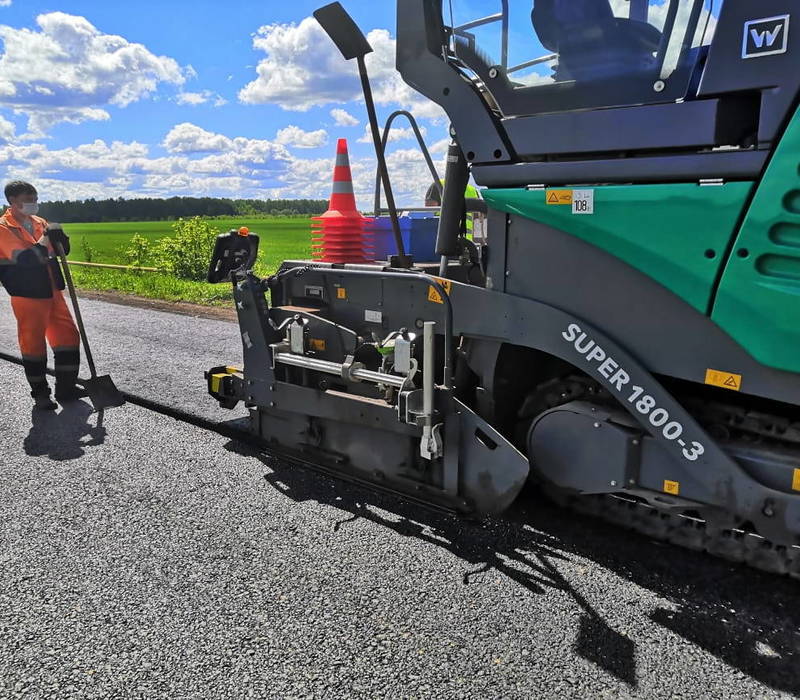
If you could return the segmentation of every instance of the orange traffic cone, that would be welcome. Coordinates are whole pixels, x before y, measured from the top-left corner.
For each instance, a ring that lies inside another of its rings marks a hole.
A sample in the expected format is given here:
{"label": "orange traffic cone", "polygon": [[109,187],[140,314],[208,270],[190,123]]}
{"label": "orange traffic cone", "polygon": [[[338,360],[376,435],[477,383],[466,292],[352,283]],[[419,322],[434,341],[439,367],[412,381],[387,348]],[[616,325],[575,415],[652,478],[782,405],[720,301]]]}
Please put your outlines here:
{"label": "orange traffic cone", "polygon": [[371,262],[374,258],[368,226],[373,220],[362,216],[356,207],[346,139],[339,139],[333,178],[333,188],[328,210],[323,216],[312,218],[312,256],[315,260],[334,263],[356,263]]}

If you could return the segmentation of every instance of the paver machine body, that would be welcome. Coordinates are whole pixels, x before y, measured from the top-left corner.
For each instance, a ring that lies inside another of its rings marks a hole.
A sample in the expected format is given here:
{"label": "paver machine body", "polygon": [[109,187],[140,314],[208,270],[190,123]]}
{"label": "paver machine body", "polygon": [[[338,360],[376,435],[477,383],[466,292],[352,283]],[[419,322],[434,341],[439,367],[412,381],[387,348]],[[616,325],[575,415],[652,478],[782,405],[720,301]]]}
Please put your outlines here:
{"label": "paver machine body", "polygon": [[[218,368],[208,373],[211,392],[223,405],[248,404],[251,430],[277,453],[455,511],[488,515],[507,509],[530,479],[561,500],[658,537],[782,573],[800,571],[800,147],[800,20],[794,0],[534,0],[483,3],[493,15],[462,17],[465,1],[398,0],[397,69],[408,84],[443,108],[453,125],[437,244],[438,261],[411,261],[402,249],[388,261],[358,266],[287,260],[275,276],[261,280],[244,265],[216,279],[232,278],[244,346],[244,371]],[[463,190],[470,175],[483,189],[488,221],[485,239],[467,239]]]}

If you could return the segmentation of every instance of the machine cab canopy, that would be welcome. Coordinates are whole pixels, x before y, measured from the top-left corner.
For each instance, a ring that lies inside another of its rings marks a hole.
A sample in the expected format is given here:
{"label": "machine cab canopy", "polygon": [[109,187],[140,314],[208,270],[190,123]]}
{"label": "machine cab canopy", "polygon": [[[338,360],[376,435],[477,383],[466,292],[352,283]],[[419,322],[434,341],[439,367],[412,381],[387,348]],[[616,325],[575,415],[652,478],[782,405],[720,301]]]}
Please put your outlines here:
{"label": "machine cab canopy", "polygon": [[398,0],[397,66],[407,83],[443,107],[449,116],[478,184],[507,186],[526,183],[668,181],[705,179],[755,179],[781,135],[798,97],[800,34],[797,0],[532,0]]}
{"label": "machine cab canopy", "polygon": [[444,10],[453,52],[468,73],[483,82],[502,114],[506,116],[676,101],[696,94],[722,4],[721,0],[533,0],[512,0],[497,3],[498,13],[482,17],[474,17],[475,3],[468,0],[455,0]]}

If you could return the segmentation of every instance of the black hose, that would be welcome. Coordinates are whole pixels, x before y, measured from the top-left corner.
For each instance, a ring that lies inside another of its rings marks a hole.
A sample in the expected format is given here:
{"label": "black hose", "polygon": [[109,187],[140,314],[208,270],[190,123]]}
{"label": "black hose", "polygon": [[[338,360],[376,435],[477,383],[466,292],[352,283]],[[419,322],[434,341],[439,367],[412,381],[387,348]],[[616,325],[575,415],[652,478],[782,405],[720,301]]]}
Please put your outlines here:
{"label": "black hose", "polygon": [[[382,139],[382,149],[384,152],[387,144],[390,130],[395,119],[401,115],[407,118],[417,139],[419,147],[426,161],[427,166],[435,184],[439,191],[441,202],[442,192],[442,187],[439,176],[423,137],[414,116],[410,112],[403,110],[397,110],[390,115],[385,124]],[[379,169],[376,173],[374,208],[374,214],[376,217],[380,216],[381,180],[381,174]]]}
{"label": "black hose", "polygon": [[370,128],[378,162],[378,171],[384,187],[394,236],[398,255],[401,259],[401,264],[406,267],[410,267],[410,260],[407,259],[402,238],[396,206],[387,168],[384,151],[381,145],[379,130],[373,97],[364,57],[359,55],[357,60],[369,121]]}
{"label": "black hose", "polygon": [[441,257],[440,276],[447,276],[447,257],[458,254],[458,241],[465,218],[465,202],[464,193],[469,181],[469,166],[458,143],[454,139],[449,146],[441,212],[439,220],[435,253]]}

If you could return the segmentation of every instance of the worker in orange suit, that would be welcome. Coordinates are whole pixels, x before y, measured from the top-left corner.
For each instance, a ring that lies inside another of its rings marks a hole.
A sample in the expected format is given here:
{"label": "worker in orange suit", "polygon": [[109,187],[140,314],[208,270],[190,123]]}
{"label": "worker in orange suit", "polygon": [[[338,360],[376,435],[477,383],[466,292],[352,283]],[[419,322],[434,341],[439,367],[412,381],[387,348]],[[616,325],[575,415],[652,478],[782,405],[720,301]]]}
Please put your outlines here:
{"label": "worker in orange suit", "polygon": [[52,401],[46,375],[47,343],[53,348],[55,372],[55,398],[60,404],[73,401],[84,395],[76,386],[80,360],[78,331],[62,294],[66,285],[55,254],[58,243],[62,246],[65,253],[69,253],[69,240],[60,227],[49,227],[46,221],[38,216],[38,192],[32,184],[15,180],[5,186],[5,195],[10,206],[0,218],[0,281],[11,298],[11,305],[17,321],[19,342],[25,372],[36,408],[43,410],[55,410],[58,406]]}

